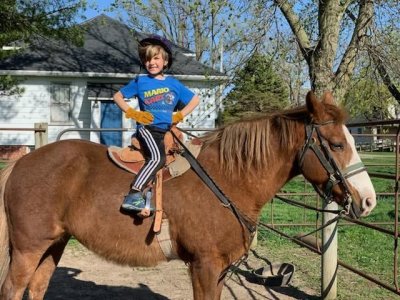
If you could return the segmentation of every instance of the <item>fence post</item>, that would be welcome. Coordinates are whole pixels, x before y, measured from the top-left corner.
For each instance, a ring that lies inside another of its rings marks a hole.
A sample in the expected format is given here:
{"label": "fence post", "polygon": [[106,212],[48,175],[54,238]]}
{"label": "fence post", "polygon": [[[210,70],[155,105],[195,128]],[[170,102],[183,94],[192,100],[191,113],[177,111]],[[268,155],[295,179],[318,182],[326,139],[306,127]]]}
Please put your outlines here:
{"label": "fence post", "polygon": [[[34,123],[35,133],[35,149],[37,149],[47,144],[48,142],[48,124],[46,123]],[[44,131],[44,132],[42,131],[43,129]]]}
{"label": "fence post", "polygon": [[[322,238],[323,246],[322,244],[321,272],[322,276],[321,285],[321,293],[322,299],[326,300],[337,299],[337,270],[338,266],[337,259],[337,248],[338,244],[337,237],[337,221],[322,229]],[[333,213],[323,212],[322,223],[324,225],[337,216]],[[332,202],[324,205],[324,210],[338,210],[338,205],[336,202]]]}

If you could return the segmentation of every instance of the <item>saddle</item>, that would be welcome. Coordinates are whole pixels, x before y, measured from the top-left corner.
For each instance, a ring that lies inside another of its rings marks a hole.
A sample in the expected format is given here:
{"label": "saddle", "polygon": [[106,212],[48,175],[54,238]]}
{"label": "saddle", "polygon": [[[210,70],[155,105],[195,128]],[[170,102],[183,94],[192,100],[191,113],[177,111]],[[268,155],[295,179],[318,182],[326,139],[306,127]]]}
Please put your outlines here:
{"label": "saddle", "polygon": [[[108,154],[112,161],[120,167],[131,173],[136,174],[138,173],[144,164],[145,160],[139,141],[134,137],[133,137],[129,146],[123,148],[114,146],[110,146],[108,149]],[[190,168],[190,166],[186,159],[182,157],[180,153],[182,150],[178,143],[174,138],[171,132],[168,131],[165,135],[164,139],[166,158],[166,162],[163,171],[163,179],[164,181],[183,174]],[[202,144],[199,139],[193,139],[184,143],[190,152],[196,157],[199,155]],[[181,142],[183,140],[183,134],[174,125],[171,129]]]}
{"label": "saddle", "polygon": [[[165,166],[157,172],[155,183],[151,188],[153,189],[153,201],[156,205],[154,228],[153,227],[154,232],[159,233],[162,216],[162,182],[181,175],[190,169],[190,165],[184,157],[180,154],[182,150],[170,131],[168,131],[165,135],[164,139],[166,158]],[[145,160],[139,141],[133,136],[130,146],[123,148],[111,146],[108,149],[109,156],[114,163],[120,167],[131,173],[136,174],[138,173],[144,164]],[[202,145],[200,139],[194,139],[185,143],[185,145],[192,154],[196,157],[199,155]],[[171,129],[179,140],[183,142],[183,134],[174,125]],[[151,215],[149,209],[145,209],[137,214],[142,217],[147,217]]]}

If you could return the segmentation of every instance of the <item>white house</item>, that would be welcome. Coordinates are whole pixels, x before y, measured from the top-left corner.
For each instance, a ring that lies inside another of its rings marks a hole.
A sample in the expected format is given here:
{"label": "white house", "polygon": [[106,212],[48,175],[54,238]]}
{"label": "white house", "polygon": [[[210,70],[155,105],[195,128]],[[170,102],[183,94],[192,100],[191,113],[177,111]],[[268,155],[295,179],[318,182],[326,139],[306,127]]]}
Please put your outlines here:
{"label": "white house", "polygon": [[[24,90],[23,94],[10,96],[0,94],[0,145],[34,145],[34,136],[31,132],[5,131],[1,128],[33,128],[34,123],[48,123],[49,142],[54,142],[61,131],[70,128],[89,128],[93,129],[106,128],[133,128],[128,132],[108,132],[70,131],[62,135],[60,139],[79,138],[98,142],[127,145],[136,125],[125,117],[112,101],[112,96],[119,88],[144,71],[140,66],[137,50],[137,42],[146,36],[111,18],[101,15],[79,25],[84,29],[84,42],[82,48],[63,41],[38,37],[32,40],[28,47],[22,49],[18,54],[0,61],[0,75],[11,75],[20,80],[20,85]],[[217,92],[222,81],[227,80],[225,75],[196,61],[189,50],[173,45],[174,63],[168,73],[174,76],[200,96],[202,102],[180,127],[199,128],[213,128],[217,117]],[[132,106],[136,105],[135,99],[129,99]]]}

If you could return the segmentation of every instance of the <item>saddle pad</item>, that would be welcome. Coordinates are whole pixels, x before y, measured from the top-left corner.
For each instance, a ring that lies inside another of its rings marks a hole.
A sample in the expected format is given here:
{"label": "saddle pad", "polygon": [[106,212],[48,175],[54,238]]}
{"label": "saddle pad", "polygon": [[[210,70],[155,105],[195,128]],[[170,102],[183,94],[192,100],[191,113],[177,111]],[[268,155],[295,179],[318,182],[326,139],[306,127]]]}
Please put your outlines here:
{"label": "saddle pad", "polygon": [[[189,163],[184,157],[179,154],[178,154],[173,162],[171,162],[168,166],[169,172],[172,178],[173,177],[179,176],[181,175],[191,168]],[[185,145],[195,158],[197,158],[201,150],[202,144],[198,143],[195,139],[195,141],[189,141],[185,143]]]}

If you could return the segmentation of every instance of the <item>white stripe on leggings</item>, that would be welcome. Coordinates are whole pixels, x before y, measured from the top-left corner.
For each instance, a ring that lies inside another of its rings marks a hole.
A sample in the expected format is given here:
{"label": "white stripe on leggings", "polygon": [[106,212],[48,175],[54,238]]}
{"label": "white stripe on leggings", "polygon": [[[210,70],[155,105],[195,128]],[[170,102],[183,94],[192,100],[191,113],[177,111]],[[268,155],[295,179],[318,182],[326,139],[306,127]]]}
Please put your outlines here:
{"label": "white stripe on leggings", "polygon": [[145,167],[140,172],[139,177],[136,178],[134,188],[141,190],[142,186],[147,180],[148,178],[151,174],[156,168],[160,161],[160,157],[161,157],[159,150],[155,141],[153,137],[149,131],[143,127],[142,126],[139,130],[147,145],[150,151],[152,160],[151,158]]}

